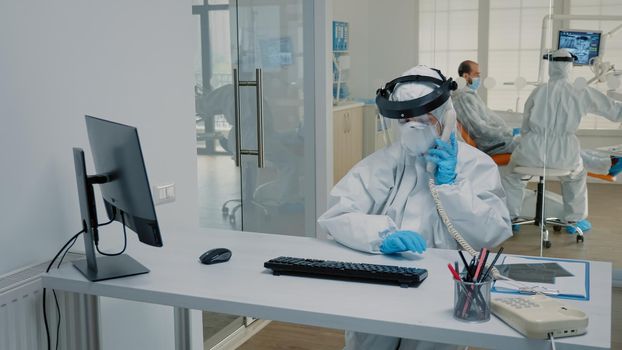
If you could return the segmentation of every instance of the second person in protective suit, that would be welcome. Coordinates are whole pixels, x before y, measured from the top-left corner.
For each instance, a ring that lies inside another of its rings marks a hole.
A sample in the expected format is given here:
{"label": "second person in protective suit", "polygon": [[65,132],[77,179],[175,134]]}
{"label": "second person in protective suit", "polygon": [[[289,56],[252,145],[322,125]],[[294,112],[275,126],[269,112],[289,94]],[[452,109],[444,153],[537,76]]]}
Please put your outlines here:
{"label": "second person in protective suit", "polygon": [[[453,93],[452,98],[457,114],[457,119],[470,136],[476,143],[478,148],[491,155],[502,153],[512,153],[521,141],[520,128],[511,129],[498,114],[488,108],[476,92],[476,87],[471,83],[473,80],[472,76],[479,76],[479,67],[477,63],[472,61],[465,61],[460,64],[458,72],[467,82],[467,86]],[[594,150],[582,149],[580,155],[585,169],[594,173],[615,176],[622,172],[622,162],[619,157],[612,157]],[[523,199],[516,194],[516,198],[509,198],[510,205],[514,206],[509,210],[514,219],[520,214],[515,211],[519,210]],[[582,221],[582,229],[587,229],[589,225],[587,221]],[[502,177],[511,172],[502,171]],[[575,231],[572,227],[566,227],[571,232]],[[505,183],[512,183],[513,179]]]}
{"label": "second person in protective suit", "polygon": [[[565,217],[561,219],[569,223],[575,223],[583,231],[590,230],[591,224],[587,219],[588,213],[586,176],[589,165],[582,156],[579,140],[576,135],[582,117],[589,113],[594,113],[615,122],[622,122],[622,104],[618,103],[592,87],[576,87],[568,81],[574,59],[566,49],[559,49],[549,56],[549,82],[534,89],[525,104],[523,122],[521,129],[521,139],[513,154],[509,166],[509,170],[516,166],[537,167],[570,170],[572,174],[560,178]],[[508,195],[508,207],[512,218],[519,217],[525,184],[519,174],[509,174],[503,177],[504,187]],[[613,169],[621,164],[614,164]]]}
{"label": "second person in protective suit", "polygon": [[[401,140],[379,150],[359,162],[330,192],[331,208],[317,220],[337,242],[354,249],[377,254],[392,254],[406,252],[423,253],[427,247],[455,249],[459,246],[442,221],[432,196],[429,180],[433,179],[433,187],[438,194],[442,206],[456,228],[468,243],[476,249],[496,246],[511,236],[510,219],[497,167],[488,156],[467,144],[456,141],[452,119],[456,117],[449,94],[456,86],[450,79],[446,79],[439,71],[423,66],[416,66],[379,90],[376,102],[383,116],[400,120]],[[455,346],[346,331],[346,350],[441,349],[455,349]],[[438,136],[451,134],[448,140],[441,140]]]}

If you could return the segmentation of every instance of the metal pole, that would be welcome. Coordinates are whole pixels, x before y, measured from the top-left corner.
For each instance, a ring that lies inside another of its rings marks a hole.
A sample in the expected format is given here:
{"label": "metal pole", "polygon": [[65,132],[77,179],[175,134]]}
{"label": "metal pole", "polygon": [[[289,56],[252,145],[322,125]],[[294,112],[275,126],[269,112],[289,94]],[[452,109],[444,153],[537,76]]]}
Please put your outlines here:
{"label": "metal pole", "polygon": [[190,350],[191,348],[190,316],[190,309],[185,308],[174,307],[174,323],[175,345],[175,350]]}

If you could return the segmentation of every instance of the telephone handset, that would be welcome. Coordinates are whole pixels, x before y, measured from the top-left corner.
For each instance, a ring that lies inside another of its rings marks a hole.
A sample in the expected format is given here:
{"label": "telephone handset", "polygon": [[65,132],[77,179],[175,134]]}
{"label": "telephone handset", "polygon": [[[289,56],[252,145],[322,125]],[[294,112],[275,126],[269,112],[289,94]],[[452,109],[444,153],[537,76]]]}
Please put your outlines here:
{"label": "telephone handset", "polygon": [[451,108],[446,112],[444,120],[444,127],[441,136],[440,135],[441,140],[445,141],[445,142],[449,141],[451,133],[454,132],[456,124],[456,111],[452,108]]}
{"label": "telephone handset", "polygon": [[[444,118],[443,129],[440,138],[442,141],[447,142],[450,140],[450,134],[455,130],[456,120],[456,113],[454,109],[450,108],[445,114]],[[436,166],[433,162],[428,162],[426,166],[426,170],[433,175],[436,170]]]}

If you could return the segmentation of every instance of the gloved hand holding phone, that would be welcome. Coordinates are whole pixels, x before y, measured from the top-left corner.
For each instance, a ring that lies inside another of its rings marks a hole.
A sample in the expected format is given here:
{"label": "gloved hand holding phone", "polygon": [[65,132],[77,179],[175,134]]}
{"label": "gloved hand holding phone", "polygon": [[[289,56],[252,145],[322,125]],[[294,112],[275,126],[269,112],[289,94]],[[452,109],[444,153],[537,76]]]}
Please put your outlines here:
{"label": "gloved hand holding phone", "polygon": [[428,154],[426,156],[427,161],[436,164],[435,177],[435,181],[436,185],[453,184],[456,177],[456,170],[458,149],[455,132],[452,132],[448,141],[444,141],[437,138],[435,141],[435,147],[428,150]]}

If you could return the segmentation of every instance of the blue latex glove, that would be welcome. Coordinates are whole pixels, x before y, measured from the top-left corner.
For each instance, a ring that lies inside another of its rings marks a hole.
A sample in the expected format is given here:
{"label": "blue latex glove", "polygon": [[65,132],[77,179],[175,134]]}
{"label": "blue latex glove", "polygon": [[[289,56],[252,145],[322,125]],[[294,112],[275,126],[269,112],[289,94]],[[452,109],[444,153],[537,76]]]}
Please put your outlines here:
{"label": "blue latex glove", "polygon": [[521,131],[521,128],[513,128],[512,131],[512,136],[520,135]]}
{"label": "blue latex glove", "polygon": [[[586,219],[584,219],[577,222],[576,221],[576,226],[580,228],[583,233],[587,232],[587,231],[591,230],[592,226],[591,222]],[[566,226],[566,231],[571,234],[573,234],[577,232],[576,228],[570,226]]]}
{"label": "blue latex glove", "polygon": [[384,254],[389,254],[407,251],[412,251],[422,254],[426,249],[426,241],[420,234],[413,231],[408,231],[396,231],[385,238],[380,246],[380,251]]}
{"label": "blue latex glove", "polygon": [[458,148],[454,132],[452,132],[448,143],[437,138],[435,142],[436,147],[429,150],[425,158],[430,162],[436,164],[435,179],[436,185],[453,184],[456,177],[456,169]]}

